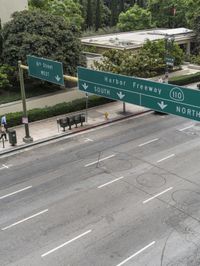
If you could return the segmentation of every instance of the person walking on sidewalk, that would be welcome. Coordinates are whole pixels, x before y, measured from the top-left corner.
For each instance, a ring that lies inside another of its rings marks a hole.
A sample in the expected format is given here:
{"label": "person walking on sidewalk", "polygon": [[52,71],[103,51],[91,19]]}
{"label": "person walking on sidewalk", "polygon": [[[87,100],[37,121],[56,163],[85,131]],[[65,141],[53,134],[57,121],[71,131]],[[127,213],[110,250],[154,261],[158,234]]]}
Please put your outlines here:
{"label": "person walking on sidewalk", "polygon": [[7,137],[6,130],[4,124],[2,124],[0,128],[0,141],[3,137],[7,142]]}
{"label": "person walking on sidewalk", "polygon": [[6,117],[4,114],[1,118],[1,125],[5,125],[4,126],[7,133],[7,122]]}

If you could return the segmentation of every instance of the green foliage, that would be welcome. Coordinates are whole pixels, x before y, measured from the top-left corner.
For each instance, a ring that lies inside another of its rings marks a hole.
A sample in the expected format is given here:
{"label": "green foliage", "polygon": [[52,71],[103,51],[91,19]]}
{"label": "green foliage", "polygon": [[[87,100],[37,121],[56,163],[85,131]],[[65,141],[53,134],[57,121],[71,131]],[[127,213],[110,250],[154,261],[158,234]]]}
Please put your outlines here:
{"label": "green foliage", "polygon": [[[85,99],[78,99],[68,103],[61,103],[51,107],[33,109],[29,111],[28,112],[29,122],[33,122],[39,120],[45,119],[51,117],[69,113],[78,111],[86,109],[85,108]],[[21,123],[22,117],[23,116],[22,112],[17,112],[15,113],[10,113],[6,114],[7,122],[10,128],[11,127],[22,124]],[[90,96],[88,102],[88,107],[91,108],[91,107],[101,105],[105,103],[111,102],[112,100],[105,98],[94,96]]]}
{"label": "green foliage", "polygon": [[13,86],[11,85],[13,73],[14,72],[14,68],[10,66],[6,65],[1,65],[0,68],[0,89],[3,88],[9,87]]}
{"label": "green foliage", "polygon": [[[163,60],[162,62],[164,63],[164,60],[166,52],[166,47],[165,40],[160,40],[153,42],[147,40],[145,44],[143,46],[140,52],[148,57],[152,57],[159,60],[161,59]],[[177,43],[172,43],[171,47],[169,52],[172,57],[174,57],[175,61],[174,60],[174,65],[177,66],[181,65],[181,64],[183,60],[184,54],[182,50]]]}
{"label": "green foliage", "polygon": [[[164,73],[165,65],[165,44],[163,40],[160,40],[156,42],[147,41],[141,49],[137,52],[128,51],[112,50],[106,51],[103,55],[103,60],[100,62],[95,62],[95,66],[98,70],[111,72],[124,75],[131,76],[136,76],[140,77],[147,78]],[[175,65],[180,65],[182,61],[183,55],[182,50],[175,43],[171,52],[175,59]]]}
{"label": "green foliage", "polygon": [[93,25],[93,20],[92,5],[92,0],[87,0],[87,10],[86,15],[87,13],[86,18],[86,24],[87,28],[91,28]]}
{"label": "green foliage", "polygon": [[196,55],[194,55],[190,57],[190,62],[194,64],[200,65],[200,54]]}
{"label": "green foliage", "polygon": [[157,27],[165,27],[170,28],[181,27],[186,26],[187,21],[186,20],[186,14],[189,6],[188,5],[188,1],[186,0],[158,0],[148,0],[148,8],[151,12],[152,14],[152,18],[153,22],[155,22]]}
{"label": "green foliage", "polygon": [[38,10],[36,11],[27,11],[17,12],[13,14],[13,18],[10,22],[6,23],[2,31],[3,39],[3,57],[4,63],[14,66],[17,65],[18,60],[22,60],[23,63],[26,63],[26,56],[30,54],[33,55],[63,62],[64,66],[64,72],[73,75],[76,73],[76,67],[81,64],[81,44],[79,38],[79,31],[74,27],[69,26],[63,18],[48,14]]}
{"label": "green foliage", "polygon": [[196,20],[200,13],[200,0],[185,0],[187,8],[185,13],[187,21],[188,28],[189,27],[193,29],[195,28],[195,24],[196,24],[195,20]]}
{"label": "green foliage", "polygon": [[195,82],[199,82],[200,80],[200,72],[196,72],[198,73],[188,75],[176,76],[169,79],[169,83],[172,84],[178,85],[181,86],[190,84]]}
{"label": "green foliage", "polygon": [[194,30],[196,34],[196,39],[195,48],[195,52],[196,54],[200,54],[200,15],[197,15],[194,20],[194,26],[195,24],[194,29]]}
{"label": "green foliage", "polygon": [[29,9],[40,8],[40,9],[44,9],[46,6],[48,2],[48,0],[29,0],[28,5],[29,5]]}
{"label": "green foliage", "polygon": [[96,31],[101,27],[102,21],[102,17],[101,15],[102,11],[101,13],[102,7],[102,1],[100,0],[95,0],[97,1],[96,8],[95,24],[95,29]]}
{"label": "green foliage", "polygon": [[151,22],[151,12],[146,9],[139,7],[136,3],[135,5],[126,11],[125,14],[123,11],[119,16],[119,22],[117,25],[118,28],[123,31],[137,30],[144,29],[152,27]]}
{"label": "green foliage", "polygon": [[1,18],[0,21],[0,64],[2,60],[3,44],[2,31]]}
{"label": "green foliage", "polygon": [[83,23],[83,19],[81,10],[81,6],[77,1],[71,0],[30,0],[29,3],[29,8],[32,10],[39,9],[46,12],[51,14],[60,16],[64,18],[68,24],[77,26],[80,29]]}
{"label": "green foliage", "polygon": [[46,6],[45,10],[54,15],[56,15],[60,16],[64,18],[68,24],[71,24],[76,26],[80,29],[83,23],[83,19],[81,11],[81,6],[73,0],[52,0],[54,1],[49,1],[47,5]]}

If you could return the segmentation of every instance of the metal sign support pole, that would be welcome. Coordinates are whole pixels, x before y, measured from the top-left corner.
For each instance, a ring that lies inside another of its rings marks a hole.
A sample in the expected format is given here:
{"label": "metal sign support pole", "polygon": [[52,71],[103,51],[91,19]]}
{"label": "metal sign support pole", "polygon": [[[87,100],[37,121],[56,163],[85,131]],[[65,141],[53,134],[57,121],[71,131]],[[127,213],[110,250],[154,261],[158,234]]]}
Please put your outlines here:
{"label": "metal sign support pole", "polygon": [[85,94],[86,98],[86,109],[85,112],[86,110],[85,115],[85,122],[88,123],[88,93]]}
{"label": "metal sign support pole", "polygon": [[126,111],[126,106],[124,101],[123,103],[123,112],[125,115]]}
{"label": "metal sign support pole", "polygon": [[[23,69],[21,67],[21,61],[18,61],[19,76],[21,92],[22,101],[23,109],[23,116],[28,119],[26,104],[25,88],[24,84]],[[25,138],[24,136],[23,140],[25,143],[29,143],[33,141],[33,139],[34,138],[30,137],[29,131],[29,127],[28,123],[26,123],[24,124],[25,128]]]}

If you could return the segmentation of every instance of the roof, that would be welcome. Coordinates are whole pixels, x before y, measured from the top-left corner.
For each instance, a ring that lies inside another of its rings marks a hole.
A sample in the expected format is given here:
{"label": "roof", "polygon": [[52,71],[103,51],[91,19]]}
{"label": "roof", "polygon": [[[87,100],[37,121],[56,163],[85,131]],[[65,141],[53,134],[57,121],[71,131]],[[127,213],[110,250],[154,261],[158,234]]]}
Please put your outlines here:
{"label": "roof", "polygon": [[125,32],[103,35],[97,36],[93,36],[82,38],[81,40],[84,45],[96,46],[101,47],[113,48],[124,49],[132,49],[137,48],[142,46],[147,39],[151,41],[159,40],[160,39],[164,39],[166,35],[173,36],[174,36],[175,40],[179,40],[184,39],[182,40],[194,38],[193,37],[195,36],[193,31],[189,29],[185,28],[177,28],[173,29],[154,29],[137,31],[129,32]]}

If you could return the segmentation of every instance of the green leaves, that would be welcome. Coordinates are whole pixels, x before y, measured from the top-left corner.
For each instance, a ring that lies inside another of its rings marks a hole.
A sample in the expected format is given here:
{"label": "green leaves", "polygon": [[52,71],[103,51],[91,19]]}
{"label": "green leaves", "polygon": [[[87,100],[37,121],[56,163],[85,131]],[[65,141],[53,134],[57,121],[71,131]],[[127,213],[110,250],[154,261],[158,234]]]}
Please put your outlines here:
{"label": "green leaves", "polygon": [[[104,53],[102,62],[95,62],[95,66],[98,70],[111,72],[119,74],[123,74],[129,76],[134,76],[146,78],[152,77],[156,75],[164,73],[165,65],[165,47],[164,40],[160,40],[155,42],[147,41],[142,48],[138,52],[128,51],[110,50]],[[180,65],[182,61],[183,55],[182,51],[177,44],[174,44],[171,53],[173,57],[174,55],[175,61],[175,65]]]}
{"label": "green leaves", "polygon": [[118,28],[123,31],[137,30],[149,28],[152,26],[151,23],[151,12],[146,9],[139,7],[136,3],[135,5],[126,11],[125,14],[123,11],[119,16],[119,22],[117,25]]}
{"label": "green leaves", "polygon": [[14,70],[13,68],[7,65],[1,65],[0,68],[0,89],[3,88],[10,86],[11,86],[9,78],[11,75],[12,73],[13,75]]}

